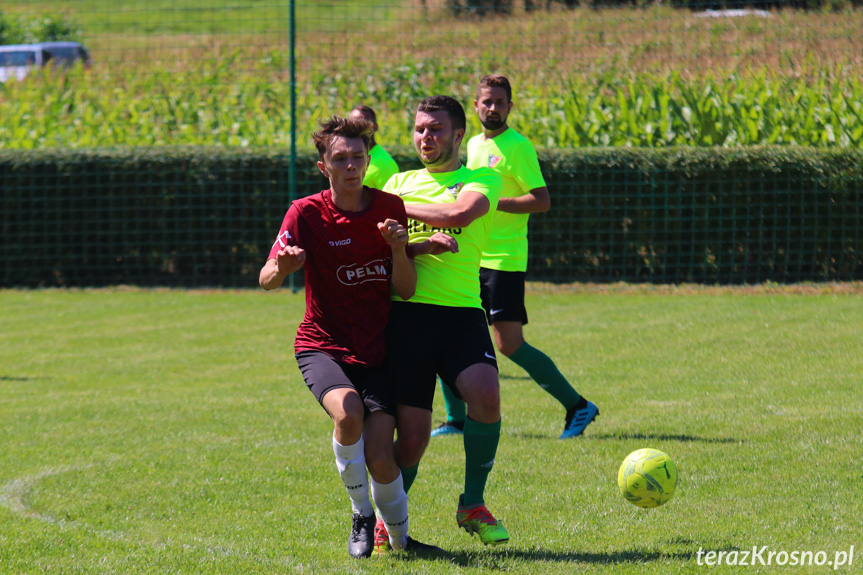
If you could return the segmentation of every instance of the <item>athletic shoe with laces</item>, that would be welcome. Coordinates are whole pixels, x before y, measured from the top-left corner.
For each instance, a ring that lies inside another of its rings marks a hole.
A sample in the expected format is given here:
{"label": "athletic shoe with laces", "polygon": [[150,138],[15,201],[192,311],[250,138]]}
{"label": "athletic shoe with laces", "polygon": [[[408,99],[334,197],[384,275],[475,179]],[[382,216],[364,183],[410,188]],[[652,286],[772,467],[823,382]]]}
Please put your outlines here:
{"label": "athletic shoe with laces", "polygon": [[441,424],[431,432],[430,436],[433,437],[447,435],[455,435],[453,434],[463,435],[464,431],[464,421],[455,421],[447,420]]}
{"label": "athletic shoe with laces", "polygon": [[386,550],[390,549],[389,537],[386,525],[382,518],[378,515],[374,529],[374,546],[377,550],[380,556],[382,549]]}
{"label": "athletic shoe with laces", "polygon": [[348,546],[349,554],[355,558],[363,558],[370,557],[372,553],[373,547],[375,523],[375,516],[364,517],[361,513],[355,513],[353,516],[351,533]]}
{"label": "athletic shoe with laces", "polygon": [[461,495],[459,501],[459,507],[456,516],[458,526],[465,530],[472,535],[475,533],[479,536],[481,543],[488,545],[496,545],[505,543],[509,541],[509,535],[502,523],[493,517],[484,504],[466,508],[463,505],[463,495]]}
{"label": "athletic shoe with laces", "polygon": [[564,429],[559,439],[567,439],[581,435],[589,424],[599,415],[599,411],[596,405],[589,401],[583,400],[579,405],[569,410],[566,415]]}
{"label": "athletic shoe with laces", "polygon": [[[437,555],[445,553],[442,548],[432,545],[419,542],[407,535],[406,547],[402,551],[413,554],[426,555]],[[374,543],[379,555],[384,551],[388,551],[392,550],[386,525],[381,517],[377,517],[377,521],[374,532]]]}
{"label": "athletic shoe with laces", "polygon": [[407,536],[407,544],[403,552],[405,552],[417,555],[441,555],[446,553],[442,548],[433,545],[422,543],[413,539],[409,536]]}

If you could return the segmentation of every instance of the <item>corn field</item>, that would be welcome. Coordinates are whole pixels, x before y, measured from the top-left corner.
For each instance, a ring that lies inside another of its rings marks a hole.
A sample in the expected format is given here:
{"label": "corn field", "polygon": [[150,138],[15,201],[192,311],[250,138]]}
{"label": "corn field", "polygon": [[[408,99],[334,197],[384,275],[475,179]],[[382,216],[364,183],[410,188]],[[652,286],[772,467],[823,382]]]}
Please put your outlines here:
{"label": "corn field", "polygon": [[[497,18],[452,18],[441,1],[408,1],[383,5],[369,20],[362,3],[343,1],[339,12],[317,3],[301,3],[297,48],[297,147],[307,148],[318,118],[347,113],[356,103],[369,103],[378,111],[379,141],[388,146],[410,146],[413,110],[420,99],[432,94],[452,94],[471,112],[477,78],[489,72],[505,73],[513,81],[515,109],[510,122],[540,147],[638,146],[642,147],[784,145],[863,147],[863,9],[834,12],[779,11],[742,21],[702,18],[669,7],[572,11],[560,8]],[[200,27],[211,20],[173,17],[170,34],[155,19],[170,8],[146,8],[146,3],[126,2],[106,21],[110,8],[95,0],[88,0],[89,11],[81,9],[82,37],[96,54],[96,64],[89,70],[35,73],[22,81],[0,84],[0,149],[178,145],[259,146],[278,147],[290,145],[290,90],[287,39],[275,24],[285,15],[274,7],[246,21],[239,10],[219,20],[216,0],[209,18],[221,27],[208,35]],[[475,114],[468,113],[470,134],[480,130]],[[66,3],[37,0],[37,5],[58,9]],[[247,28],[263,26],[256,36]]]}
{"label": "corn field", "polygon": [[[670,71],[660,75],[623,73],[611,70],[599,74],[552,78],[540,84],[515,82],[513,125],[542,147],[637,146],[730,146],[772,144],[829,147],[863,147],[863,83],[858,76],[835,70],[821,70],[815,78],[782,76],[765,71],[746,77],[706,75],[692,79]],[[290,143],[289,84],[280,78],[279,54],[259,60],[255,69],[237,75],[229,62],[215,62],[197,74],[168,71],[140,73],[132,69],[108,75],[78,69],[62,75],[47,73],[9,84],[0,89],[0,147],[27,149],[61,147],[151,146],[158,145],[286,146]],[[411,145],[412,111],[417,101],[431,93],[451,93],[452,85],[471,86],[477,70],[447,66],[434,71],[426,61],[348,75],[313,71],[298,97],[298,145],[305,148],[319,118],[348,111],[357,103],[373,97],[382,103],[378,110],[381,142],[391,145]],[[458,96],[469,110],[474,96],[467,87]],[[468,114],[471,134],[480,130],[474,114]]]}

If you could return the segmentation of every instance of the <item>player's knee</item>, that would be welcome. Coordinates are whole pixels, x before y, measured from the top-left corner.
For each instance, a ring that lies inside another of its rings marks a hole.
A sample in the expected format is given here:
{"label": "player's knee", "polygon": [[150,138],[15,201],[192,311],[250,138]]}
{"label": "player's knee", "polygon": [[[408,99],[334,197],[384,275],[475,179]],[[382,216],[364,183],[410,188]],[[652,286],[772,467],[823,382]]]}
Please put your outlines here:
{"label": "player's knee", "polygon": [[358,414],[349,412],[344,412],[333,416],[333,420],[337,435],[343,439],[342,444],[347,445],[353,444],[361,438],[363,429],[364,419],[362,412]]}
{"label": "player's knee", "polygon": [[486,423],[490,423],[500,419],[500,396],[499,385],[496,372],[486,376],[473,379],[465,378],[461,383],[460,389],[468,408],[468,414],[472,419]]}
{"label": "player's knee", "polygon": [[370,476],[380,483],[387,484],[395,480],[398,476],[399,471],[393,458],[392,445],[390,445],[389,450],[385,449],[377,449],[369,450],[367,445],[366,454],[366,463]]}
{"label": "player's knee", "polygon": [[418,434],[400,434],[395,444],[395,458],[398,465],[402,467],[411,467],[418,464],[429,442],[429,436],[424,437]]}
{"label": "player's knee", "polygon": [[512,356],[516,351],[521,344],[517,342],[501,341],[497,342],[497,348],[499,352],[507,357]]}
{"label": "player's knee", "polygon": [[478,399],[467,403],[467,408],[468,416],[472,419],[484,423],[493,423],[497,421],[501,418],[500,411],[500,406],[499,395],[495,395],[488,397]]}

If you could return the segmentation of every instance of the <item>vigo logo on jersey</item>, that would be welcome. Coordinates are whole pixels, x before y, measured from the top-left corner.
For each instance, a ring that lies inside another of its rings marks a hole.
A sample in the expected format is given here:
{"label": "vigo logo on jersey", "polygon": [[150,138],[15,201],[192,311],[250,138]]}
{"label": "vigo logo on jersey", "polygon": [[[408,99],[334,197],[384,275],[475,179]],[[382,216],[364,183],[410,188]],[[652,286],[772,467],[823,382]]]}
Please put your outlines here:
{"label": "vigo logo on jersey", "polygon": [[340,282],[345,285],[356,285],[371,281],[388,281],[389,277],[387,270],[390,266],[390,261],[387,259],[377,259],[364,264],[352,264],[340,267],[337,271],[337,276]]}
{"label": "vigo logo on jersey", "polygon": [[502,157],[497,156],[492,154],[489,154],[488,159],[488,168],[492,168],[496,167],[498,163],[502,160]]}

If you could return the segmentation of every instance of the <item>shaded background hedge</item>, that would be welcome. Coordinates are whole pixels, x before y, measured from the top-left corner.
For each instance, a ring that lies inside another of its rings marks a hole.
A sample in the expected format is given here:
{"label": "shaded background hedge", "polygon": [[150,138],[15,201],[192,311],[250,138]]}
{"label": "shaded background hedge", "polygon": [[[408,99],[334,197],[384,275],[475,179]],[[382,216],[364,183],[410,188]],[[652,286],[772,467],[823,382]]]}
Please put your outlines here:
{"label": "shaded background hedge", "polygon": [[[539,281],[740,283],[863,280],[863,152],[786,148],[714,148],[542,150],[539,156],[552,197],[552,211],[531,217],[529,279]],[[140,285],[190,287],[256,287],[258,273],[289,204],[288,183],[290,160],[281,150],[243,150],[212,148],[133,148],[116,150],[48,151],[0,151],[0,287]],[[327,185],[315,166],[316,156],[298,157],[297,186],[300,195],[314,193]],[[419,167],[412,149],[390,150],[404,170]]]}

